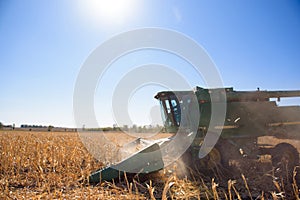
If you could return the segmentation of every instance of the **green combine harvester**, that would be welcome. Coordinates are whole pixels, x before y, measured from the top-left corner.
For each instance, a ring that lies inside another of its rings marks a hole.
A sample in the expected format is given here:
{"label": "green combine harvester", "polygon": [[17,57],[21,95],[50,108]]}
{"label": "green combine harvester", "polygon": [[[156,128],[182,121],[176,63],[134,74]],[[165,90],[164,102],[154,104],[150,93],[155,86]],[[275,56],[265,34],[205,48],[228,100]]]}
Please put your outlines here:
{"label": "green combine harvester", "polygon": [[[145,174],[163,169],[165,165],[164,163],[163,154],[160,150],[169,143],[179,134],[186,138],[190,137],[191,126],[196,125],[193,121],[197,118],[196,129],[189,146],[182,155],[183,160],[192,168],[196,168],[200,170],[204,167],[209,168],[217,164],[226,168],[231,167],[233,161],[237,159],[257,159],[263,155],[270,155],[273,167],[278,167],[284,164],[290,169],[299,164],[299,154],[297,149],[292,145],[288,143],[280,143],[275,146],[270,146],[258,143],[258,137],[271,136],[281,139],[300,139],[300,106],[278,106],[276,102],[283,98],[300,97],[300,90],[290,91],[246,91],[236,91],[230,88],[205,89],[197,86],[194,91],[163,91],[154,96],[160,103],[164,123],[165,131],[176,135],[170,138],[154,141],[146,141],[139,139],[127,145],[133,147],[138,144],[144,143],[144,147],[120,162],[99,170],[91,174],[89,182],[94,183],[116,179],[122,175],[124,171]],[[200,158],[199,152],[209,131],[212,135],[215,131],[218,138],[216,142],[204,158]],[[212,116],[212,107],[221,105],[225,106],[225,110],[223,123],[214,126],[210,128]]]}

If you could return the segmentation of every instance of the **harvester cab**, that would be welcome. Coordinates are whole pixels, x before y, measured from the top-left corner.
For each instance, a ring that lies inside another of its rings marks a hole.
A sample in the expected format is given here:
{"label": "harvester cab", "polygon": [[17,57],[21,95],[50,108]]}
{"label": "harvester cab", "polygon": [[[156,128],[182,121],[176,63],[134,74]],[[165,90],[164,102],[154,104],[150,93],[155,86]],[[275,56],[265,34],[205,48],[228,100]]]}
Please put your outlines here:
{"label": "harvester cab", "polygon": [[188,96],[190,92],[181,92],[179,96],[179,94],[175,95],[175,93],[167,91],[165,92],[161,92],[156,95],[155,98],[159,100],[160,104],[161,110],[162,119],[164,123],[164,127],[165,127],[167,132],[174,132],[177,130],[181,123],[181,110],[183,106],[183,97],[184,97]]}

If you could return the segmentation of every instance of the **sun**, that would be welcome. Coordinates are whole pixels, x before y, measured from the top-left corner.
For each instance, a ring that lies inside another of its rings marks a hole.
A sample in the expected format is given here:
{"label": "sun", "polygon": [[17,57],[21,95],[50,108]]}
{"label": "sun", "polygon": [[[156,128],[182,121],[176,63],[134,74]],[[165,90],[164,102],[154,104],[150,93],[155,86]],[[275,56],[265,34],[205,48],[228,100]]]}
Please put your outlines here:
{"label": "sun", "polygon": [[137,10],[137,8],[138,0],[79,0],[79,7],[81,11],[82,14],[92,22],[93,22],[99,25],[109,25],[122,24],[128,22],[134,15],[134,14]]}

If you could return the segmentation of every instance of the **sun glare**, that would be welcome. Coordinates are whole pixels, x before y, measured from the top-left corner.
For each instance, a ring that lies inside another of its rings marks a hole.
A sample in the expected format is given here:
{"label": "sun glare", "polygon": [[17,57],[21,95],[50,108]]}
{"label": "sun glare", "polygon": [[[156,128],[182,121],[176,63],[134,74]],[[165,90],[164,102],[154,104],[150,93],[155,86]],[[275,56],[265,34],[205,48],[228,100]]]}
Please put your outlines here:
{"label": "sun glare", "polygon": [[138,1],[136,0],[80,0],[79,5],[80,9],[85,17],[90,21],[95,23],[98,25],[108,25],[123,24],[128,22],[134,15],[134,14],[137,10],[137,5]]}

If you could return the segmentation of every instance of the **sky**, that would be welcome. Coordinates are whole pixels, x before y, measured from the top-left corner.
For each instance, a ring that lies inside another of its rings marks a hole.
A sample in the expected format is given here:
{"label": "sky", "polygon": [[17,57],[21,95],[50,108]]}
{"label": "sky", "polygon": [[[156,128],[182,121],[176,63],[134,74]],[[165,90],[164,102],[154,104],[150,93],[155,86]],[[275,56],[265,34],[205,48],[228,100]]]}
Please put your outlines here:
{"label": "sky", "polygon": [[[18,125],[25,124],[50,125],[68,127],[75,127],[73,104],[73,96],[76,80],[82,66],[91,53],[101,44],[116,35],[135,29],[150,27],[162,28],[176,31],[191,38],[204,48],[217,67],[225,87],[233,87],[237,90],[254,90],[258,87],[264,90],[287,90],[300,89],[300,1],[263,0],[243,1],[232,0],[228,1],[190,1],[168,0],[164,1],[154,0],[130,0],[126,1],[118,0],[105,1],[97,0],[47,0],[43,1],[33,0],[21,1],[0,1],[0,64],[1,74],[0,123]],[[110,126],[116,123],[112,111],[111,100],[115,87],[125,74],[136,67],[144,64],[157,63],[168,65],[186,78],[191,86],[205,86],[203,79],[191,70],[189,63],[169,53],[151,50],[143,50],[127,55],[114,62],[99,81],[94,96],[94,102],[95,113],[99,127]],[[159,85],[150,85],[133,92],[128,102],[128,112],[134,124],[142,125],[162,122],[158,118],[158,103],[153,97],[157,92],[166,89]],[[150,114],[155,110],[155,115]]]}

